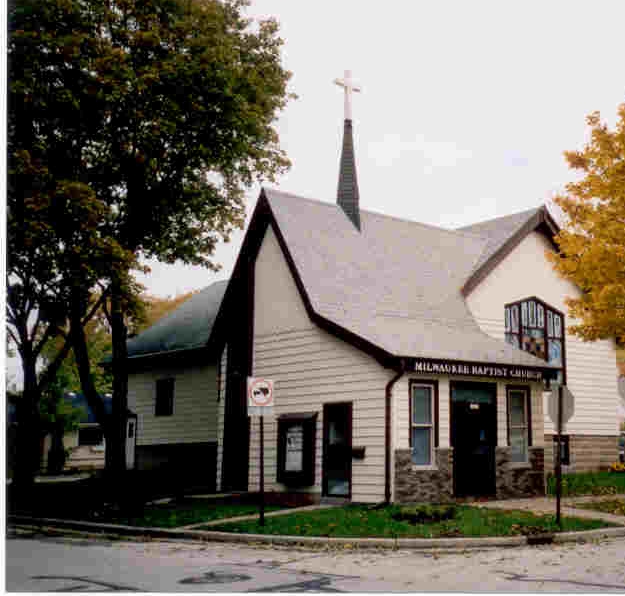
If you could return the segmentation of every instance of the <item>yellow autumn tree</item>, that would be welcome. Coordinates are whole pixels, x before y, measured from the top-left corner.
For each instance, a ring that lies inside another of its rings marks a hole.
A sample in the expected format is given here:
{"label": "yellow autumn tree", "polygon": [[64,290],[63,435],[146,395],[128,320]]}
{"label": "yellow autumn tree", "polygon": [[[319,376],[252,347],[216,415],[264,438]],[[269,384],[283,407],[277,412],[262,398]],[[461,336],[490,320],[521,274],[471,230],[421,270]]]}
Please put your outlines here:
{"label": "yellow autumn tree", "polygon": [[576,284],[582,291],[581,297],[566,299],[570,316],[576,319],[576,324],[569,328],[570,332],[585,340],[616,338],[622,346],[625,342],[625,103],[618,107],[618,120],[614,131],[601,121],[599,111],[587,117],[591,135],[589,140],[582,150],[565,152],[565,158],[572,169],[581,173],[580,180],[566,184],[566,192],[553,199],[566,214],[566,224],[555,238],[561,252],[549,256],[554,268],[563,276]]}

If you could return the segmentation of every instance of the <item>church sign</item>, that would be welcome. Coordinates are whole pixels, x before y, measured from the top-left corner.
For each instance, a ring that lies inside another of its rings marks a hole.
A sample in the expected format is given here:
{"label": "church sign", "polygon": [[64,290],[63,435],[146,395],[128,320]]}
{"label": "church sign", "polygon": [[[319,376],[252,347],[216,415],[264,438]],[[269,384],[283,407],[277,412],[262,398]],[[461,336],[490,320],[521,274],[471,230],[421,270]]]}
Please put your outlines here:
{"label": "church sign", "polygon": [[545,376],[542,370],[529,367],[501,364],[472,363],[468,362],[418,358],[413,361],[412,370],[418,373],[450,375],[495,378],[520,381],[542,381]]}

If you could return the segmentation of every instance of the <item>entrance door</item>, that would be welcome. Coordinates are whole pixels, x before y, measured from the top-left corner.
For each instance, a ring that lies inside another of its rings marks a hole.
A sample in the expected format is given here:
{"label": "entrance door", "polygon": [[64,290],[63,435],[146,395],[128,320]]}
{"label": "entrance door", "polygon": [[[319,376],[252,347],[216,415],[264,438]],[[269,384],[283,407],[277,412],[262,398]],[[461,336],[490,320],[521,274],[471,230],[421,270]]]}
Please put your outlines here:
{"label": "entrance door", "polygon": [[495,451],[497,440],[496,411],[496,385],[487,383],[453,383],[451,389],[451,443],[454,449],[454,491],[456,496],[481,496],[494,495],[496,491],[495,478]]}
{"label": "entrance door", "polygon": [[324,428],[323,445],[323,496],[329,496],[351,498],[352,450],[352,402],[348,403],[325,404],[323,411]]}

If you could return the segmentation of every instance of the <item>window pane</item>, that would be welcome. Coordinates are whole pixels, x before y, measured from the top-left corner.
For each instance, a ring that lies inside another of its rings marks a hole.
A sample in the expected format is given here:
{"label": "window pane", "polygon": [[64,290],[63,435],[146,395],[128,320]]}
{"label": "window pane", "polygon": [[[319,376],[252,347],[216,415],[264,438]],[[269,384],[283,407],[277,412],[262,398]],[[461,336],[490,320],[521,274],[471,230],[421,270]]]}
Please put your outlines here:
{"label": "window pane", "polygon": [[510,429],[511,462],[524,462],[528,461],[527,452],[527,429]]}
{"label": "window pane", "polygon": [[553,338],[554,334],[554,329],[553,312],[549,310],[547,312],[547,322],[548,336]]}
{"label": "window pane", "polygon": [[174,382],[174,378],[170,378],[166,379],[160,379],[156,381],[155,416],[171,416],[173,412]]}
{"label": "window pane", "polygon": [[412,408],[413,416],[412,416],[414,424],[432,424],[431,399],[431,387],[414,386],[413,389],[413,401]]}
{"label": "window pane", "polygon": [[528,316],[527,312],[528,308],[528,304],[527,302],[523,302],[522,304],[521,302],[521,321],[523,326],[527,326],[528,324]]}
{"label": "window pane", "polygon": [[544,327],[544,309],[542,305],[538,303],[537,304],[536,306],[537,310],[537,326],[542,327]]}
{"label": "window pane", "polygon": [[510,424],[513,426],[520,426],[525,425],[526,418],[525,407],[526,404],[525,393],[520,391],[511,391],[509,394]]}
{"label": "window pane", "polygon": [[562,344],[561,340],[551,339],[549,342],[549,362],[557,365],[562,366]]}
{"label": "window pane", "polygon": [[511,329],[510,312],[510,308],[506,306],[505,311],[505,327],[506,331],[510,331]]}
{"label": "window pane", "polygon": [[511,308],[511,327],[513,332],[518,333],[519,329],[519,307],[520,306],[516,305],[512,307]]}
{"label": "window pane", "polygon": [[544,331],[543,329],[524,328],[522,338],[522,349],[540,358],[546,359]]}
{"label": "window pane", "polygon": [[536,303],[532,301],[531,300],[528,304],[529,316],[529,323],[528,323],[530,327],[535,327],[536,325]]}
{"label": "window pane", "polygon": [[418,465],[431,465],[431,428],[412,428],[412,462]]}
{"label": "window pane", "polygon": [[505,338],[506,342],[518,348],[519,346],[519,342],[518,335],[509,333],[505,333]]}
{"label": "window pane", "polygon": [[558,338],[562,337],[562,323],[560,315],[554,313],[553,317],[554,319],[554,336],[558,337]]}

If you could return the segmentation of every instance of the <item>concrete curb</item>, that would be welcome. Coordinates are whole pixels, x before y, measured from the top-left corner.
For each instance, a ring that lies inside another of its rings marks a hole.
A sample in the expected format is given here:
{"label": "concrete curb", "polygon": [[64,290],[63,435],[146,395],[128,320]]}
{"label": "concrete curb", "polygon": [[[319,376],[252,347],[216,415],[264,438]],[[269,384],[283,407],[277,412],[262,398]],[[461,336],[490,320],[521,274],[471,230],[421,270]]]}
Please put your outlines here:
{"label": "concrete curb", "polygon": [[324,546],[350,546],[356,548],[425,549],[476,549],[519,546],[538,544],[576,542],[583,542],[605,538],[625,537],[625,526],[584,531],[555,533],[537,537],[518,536],[471,538],[346,538],[324,537],[303,537],[276,535],[242,534],[218,531],[186,530],[140,527],[69,520],[10,515],[8,519],[8,525],[30,529],[35,528],[67,529],[93,533],[105,533],[123,536],[141,536],[159,538],[226,542],[233,543],[250,543],[275,545]]}

